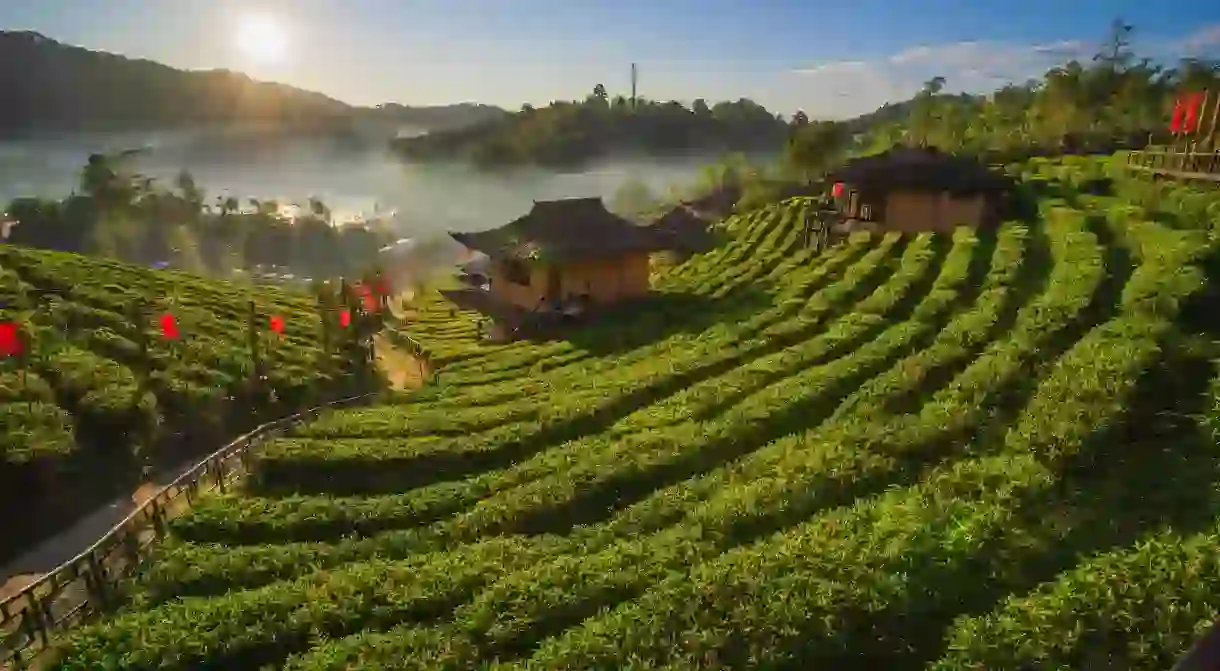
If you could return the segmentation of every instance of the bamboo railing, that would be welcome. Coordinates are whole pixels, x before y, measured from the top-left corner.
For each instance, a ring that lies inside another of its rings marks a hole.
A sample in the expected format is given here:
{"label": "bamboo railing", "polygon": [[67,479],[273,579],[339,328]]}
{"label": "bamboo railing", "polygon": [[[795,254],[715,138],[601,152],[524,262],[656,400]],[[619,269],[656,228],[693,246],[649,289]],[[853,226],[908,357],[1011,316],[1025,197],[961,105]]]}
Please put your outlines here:
{"label": "bamboo railing", "polygon": [[154,544],[166,535],[168,521],[190,508],[196,498],[208,491],[225,491],[238,479],[250,472],[252,450],[270,438],[280,435],[290,427],[315,418],[323,411],[362,403],[376,395],[371,393],[342,399],[264,424],[219,449],[179,476],[140,506],[86,550],[0,603],[0,669],[32,669],[48,651],[55,636],[95,613],[103,612],[116,603],[120,582],[134,572]]}

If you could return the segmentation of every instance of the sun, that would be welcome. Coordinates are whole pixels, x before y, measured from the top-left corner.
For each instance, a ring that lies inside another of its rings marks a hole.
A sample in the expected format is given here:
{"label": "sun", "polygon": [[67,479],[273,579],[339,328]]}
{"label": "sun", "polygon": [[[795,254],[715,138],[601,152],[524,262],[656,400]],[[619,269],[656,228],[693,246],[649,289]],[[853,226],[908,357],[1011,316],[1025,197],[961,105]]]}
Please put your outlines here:
{"label": "sun", "polygon": [[237,26],[235,40],[237,47],[254,65],[272,65],[280,63],[286,58],[289,45],[288,35],[283,24],[274,17],[266,14],[251,14],[241,18]]}

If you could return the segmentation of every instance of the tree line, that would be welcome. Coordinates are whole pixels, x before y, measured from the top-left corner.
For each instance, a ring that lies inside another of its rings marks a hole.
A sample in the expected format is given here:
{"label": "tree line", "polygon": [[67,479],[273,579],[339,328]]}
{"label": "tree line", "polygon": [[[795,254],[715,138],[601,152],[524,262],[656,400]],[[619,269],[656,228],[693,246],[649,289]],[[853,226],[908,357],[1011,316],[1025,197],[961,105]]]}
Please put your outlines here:
{"label": "tree line", "polygon": [[329,208],[320,199],[312,199],[294,214],[275,201],[252,199],[242,202],[231,196],[209,197],[189,173],[183,170],[169,186],[133,170],[134,151],[116,155],[93,154],[80,173],[77,192],[63,199],[19,198],[8,205],[8,243],[103,256],[145,265],[162,265],[204,274],[231,276],[233,272],[278,269],[280,273],[322,277],[354,274],[376,262],[377,251],[394,237],[389,232],[368,224],[335,226]]}
{"label": "tree line", "polygon": [[788,170],[807,179],[820,174],[851,153],[872,154],[897,145],[931,146],[999,161],[1019,160],[1034,155],[1105,152],[1173,141],[1167,128],[1175,101],[1185,93],[1210,90],[1213,102],[1220,93],[1220,60],[1186,57],[1170,65],[1139,56],[1131,46],[1135,27],[1116,19],[1099,51],[1088,61],[1073,60],[1048,70],[1043,76],[1021,83],[1012,83],[986,95],[946,94],[946,77],[932,77],[911,100],[888,106],[865,118],[847,122],[811,121],[802,114],[793,115],[785,157]]}
{"label": "tree line", "polygon": [[539,109],[527,104],[517,112],[492,121],[460,129],[396,140],[391,146],[403,157],[415,160],[464,160],[486,168],[531,164],[554,167],[569,167],[615,154],[674,155],[697,152],[777,151],[782,145],[788,128],[781,116],[748,99],[710,104],[701,98],[688,107],[677,101],[664,102],[618,95],[611,97],[604,86],[599,83],[583,101],[557,101]]}

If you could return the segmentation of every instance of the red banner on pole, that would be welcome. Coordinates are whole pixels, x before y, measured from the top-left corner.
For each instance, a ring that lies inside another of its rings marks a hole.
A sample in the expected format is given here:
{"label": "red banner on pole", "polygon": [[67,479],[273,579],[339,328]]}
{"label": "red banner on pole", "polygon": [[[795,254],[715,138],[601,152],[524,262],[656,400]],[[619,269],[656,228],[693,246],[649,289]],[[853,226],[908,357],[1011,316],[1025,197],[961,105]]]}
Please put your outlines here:
{"label": "red banner on pole", "polygon": [[1185,107],[1184,118],[1181,125],[1181,132],[1186,133],[1191,133],[1198,129],[1200,108],[1204,99],[1204,93],[1193,93],[1188,98]]}
{"label": "red banner on pole", "polygon": [[831,193],[832,197],[839,197],[843,195],[844,186],[842,182],[837,182],[832,185]]}
{"label": "red banner on pole", "polygon": [[1185,108],[1183,98],[1178,98],[1175,102],[1174,108],[1169,128],[1170,132],[1175,133],[1181,132]]}
{"label": "red banner on pole", "polygon": [[4,357],[17,356],[23,352],[23,344],[20,331],[20,325],[16,322],[0,322],[0,356]]}
{"label": "red banner on pole", "polygon": [[159,317],[160,326],[163,337],[170,340],[176,340],[180,338],[180,333],[174,314],[166,313]]}
{"label": "red banner on pole", "polygon": [[280,335],[283,335],[284,329],[284,320],[281,316],[275,315],[277,316],[270,316],[269,323],[270,330]]}
{"label": "red banner on pole", "polygon": [[351,321],[351,315],[349,310],[345,309],[339,312],[339,324],[341,328],[349,328]]}

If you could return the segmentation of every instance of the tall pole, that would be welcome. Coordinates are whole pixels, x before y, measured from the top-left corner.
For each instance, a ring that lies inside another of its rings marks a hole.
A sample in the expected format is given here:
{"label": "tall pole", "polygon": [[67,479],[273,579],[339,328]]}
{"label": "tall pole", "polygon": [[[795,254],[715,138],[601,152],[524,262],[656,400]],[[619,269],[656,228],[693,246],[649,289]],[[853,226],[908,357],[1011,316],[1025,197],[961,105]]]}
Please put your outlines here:
{"label": "tall pole", "polygon": [[1217,127],[1217,122],[1220,117],[1220,92],[1218,92],[1214,106],[1212,117],[1208,133],[1209,145],[1213,151],[1217,149],[1217,141],[1216,137]]}
{"label": "tall pole", "polygon": [[631,106],[633,110],[636,109],[638,72],[636,63],[631,63]]}
{"label": "tall pole", "polygon": [[1199,143],[1198,139],[1202,134],[1203,125],[1206,115],[1208,104],[1210,100],[1210,90],[1204,89],[1203,95],[1199,110],[1197,112],[1192,127],[1188,128],[1187,134],[1190,140],[1187,144],[1187,155],[1184,159],[1184,170],[1194,170],[1195,153],[1198,149]]}

